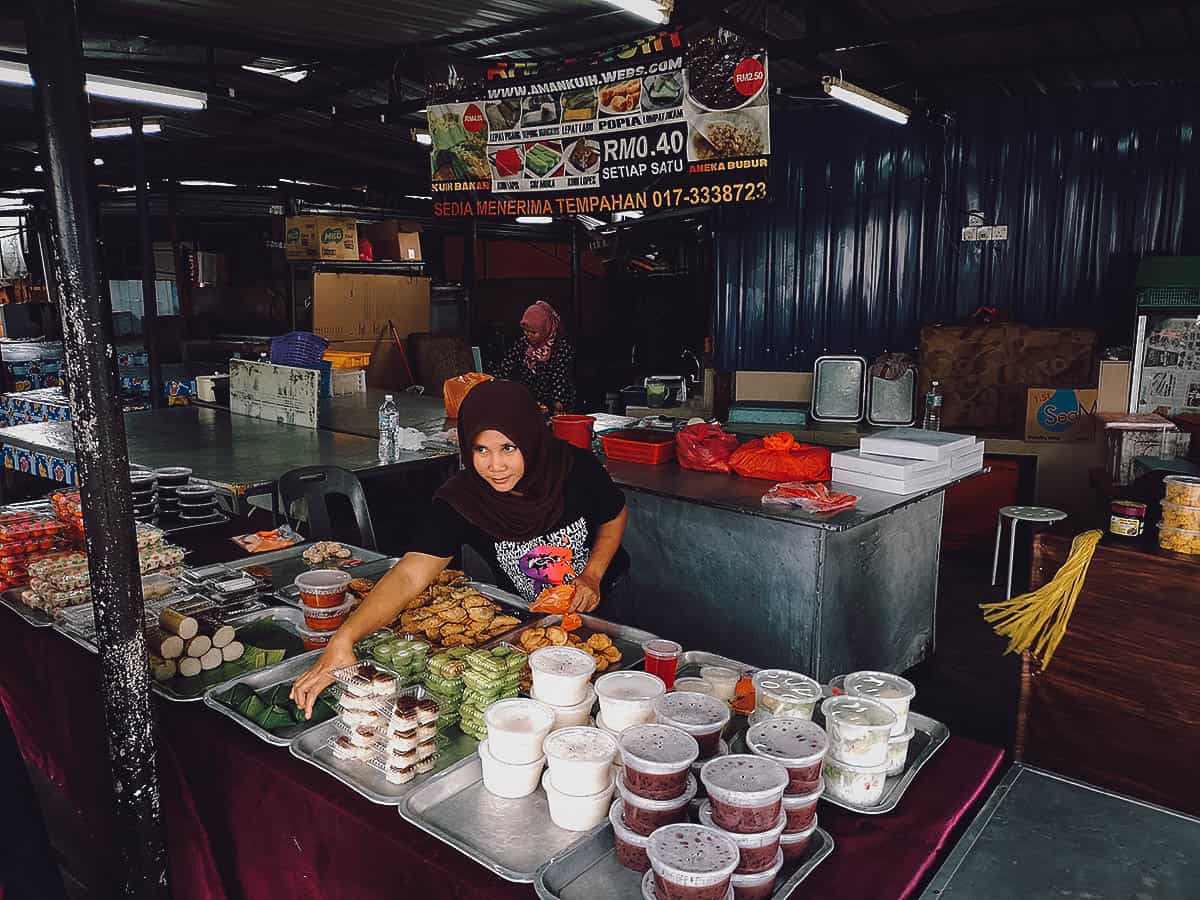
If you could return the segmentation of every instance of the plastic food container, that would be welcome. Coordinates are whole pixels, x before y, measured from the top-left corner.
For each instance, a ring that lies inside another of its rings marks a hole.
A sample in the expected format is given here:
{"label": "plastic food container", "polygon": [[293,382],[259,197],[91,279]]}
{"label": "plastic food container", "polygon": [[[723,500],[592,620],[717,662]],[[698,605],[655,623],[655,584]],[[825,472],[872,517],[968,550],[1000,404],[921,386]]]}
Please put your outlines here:
{"label": "plastic food container", "polygon": [[185,467],[163,467],[155,470],[155,476],[158,486],[177,487],[187,484],[193,473],[192,469]]}
{"label": "plastic food container", "polygon": [[491,793],[502,798],[516,799],[530,795],[536,790],[546,761],[544,756],[526,764],[509,764],[496,759],[490,752],[488,739],[479,742],[478,751],[481,760],[484,787]]}
{"label": "plastic food container", "polygon": [[781,848],[777,853],[775,859],[770,867],[760,872],[749,874],[740,874],[736,872],[731,879],[731,884],[735,900],[766,900],[774,894],[775,882],[783,866],[785,857]]}
{"label": "plastic food container", "polygon": [[605,819],[614,789],[611,773],[608,785],[604,790],[589,796],[577,796],[564,794],[557,790],[551,782],[551,771],[546,771],[542,778],[542,786],[548,798],[551,821],[560,828],[576,832],[590,830]]}
{"label": "plastic food container", "polygon": [[1158,541],[1160,548],[1178,553],[1191,555],[1200,554],[1200,531],[1192,531],[1169,527],[1160,522],[1158,526],[1159,530],[1159,536]]}
{"label": "plastic food container", "polygon": [[785,834],[781,836],[780,849],[786,862],[794,862],[803,856],[818,826],[815,820],[810,828],[803,832],[792,834]]}
{"label": "plastic food container", "polygon": [[846,763],[829,756],[825,761],[823,773],[827,794],[846,803],[862,807],[868,807],[876,805],[881,801],[886,778],[887,762],[868,766],[860,766]]}
{"label": "plastic food container", "polygon": [[896,717],[896,724],[892,726],[891,736],[902,735],[907,729],[907,719],[911,702],[917,693],[915,687],[910,681],[894,674],[877,671],[857,671],[846,676],[844,684],[846,694],[851,696],[866,697],[880,702],[892,710]]}
{"label": "plastic food container", "polygon": [[772,827],[780,817],[783,796],[789,782],[788,772],[783,766],[773,760],[750,754],[734,754],[710,760],[701,768],[701,778],[711,805],[714,824],[723,830],[745,834],[765,831]]}
{"label": "plastic food container", "polygon": [[644,667],[646,671],[662,679],[668,691],[674,689],[679,656],[682,651],[682,646],[674,641],[657,638],[643,643]]}
{"label": "plastic food container", "polygon": [[778,669],[765,669],[755,673],[752,678],[756,699],[756,711],[764,711],[772,716],[811,719],[814,710],[823,697],[822,687],[813,679],[794,671]]}
{"label": "plastic food container", "polygon": [[724,834],[699,825],[689,824],[673,824],[657,830],[649,839],[647,851],[654,877],[657,900],[724,900],[731,888],[730,880],[740,861],[740,854],[737,846]]}
{"label": "plastic food container", "polygon": [[663,725],[638,725],[620,734],[618,742],[624,770],[625,786],[639,796],[655,800],[668,800],[677,798],[687,791],[690,766],[699,756],[699,746],[692,736],[676,728]]}
{"label": "plastic food container", "polygon": [[597,679],[595,686],[604,720],[609,728],[619,732],[635,725],[654,722],[654,700],[665,693],[666,688],[662,680],[656,676],[645,672],[629,671],[620,671],[606,674]]}
{"label": "plastic food container", "polygon": [[773,866],[776,861],[779,850],[780,839],[786,825],[786,816],[781,812],[776,822],[767,830],[756,833],[742,833],[728,832],[716,825],[713,820],[710,800],[706,800],[699,805],[698,818],[701,825],[721,831],[738,846],[740,854],[740,862],[734,874],[751,874],[761,872]]}
{"label": "plastic food container", "polygon": [[[643,900],[658,900],[659,896],[655,880],[655,875],[653,871],[649,871],[644,874],[641,886],[642,896]],[[735,900],[734,890],[731,884],[727,891],[724,900]]]}
{"label": "plastic food container", "polygon": [[889,738],[887,760],[887,767],[884,774],[888,776],[901,774],[905,769],[910,742],[914,736],[915,730],[911,728],[901,735],[895,735]]}
{"label": "plastic food container", "polygon": [[587,695],[590,679],[597,665],[591,655],[581,650],[564,646],[551,646],[536,650],[529,657],[533,688],[544,703],[556,706],[570,707],[581,703]]}
{"label": "plastic food container", "polygon": [[622,732],[609,728],[607,724],[604,721],[602,715],[598,710],[595,716],[595,726],[618,738],[619,738]]}
{"label": "plastic food container", "polygon": [[656,721],[660,724],[673,726],[693,736],[697,741],[701,758],[710,758],[718,752],[722,731],[731,718],[730,706],[716,697],[703,693],[675,691],[656,698],[653,705]]}
{"label": "plastic food container", "polygon": [[[548,703],[555,715],[554,730],[570,727],[587,725],[591,712],[596,700],[596,694],[593,688],[588,684],[586,699],[573,706],[557,706]],[[546,702],[534,688],[530,693],[533,699]]]}
{"label": "plastic food container", "polygon": [[782,765],[788,770],[789,783],[785,793],[793,795],[805,795],[812,792],[819,784],[822,764],[829,747],[829,741],[825,731],[813,722],[798,718],[770,718],[751,727],[746,734],[746,746],[753,754],[774,760]]}
{"label": "plastic food container", "polygon": [[732,702],[736,696],[736,687],[741,675],[737,670],[722,666],[711,665],[700,667],[700,677],[710,685],[712,695],[727,702]]}
{"label": "plastic food container", "polygon": [[614,832],[614,841],[617,859],[622,866],[640,873],[649,872],[650,864],[646,849],[649,837],[638,833],[626,827],[623,820],[625,805],[621,799],[616,799],[611,805],[609,811],[609,820]]}
{"label": "plastic food container", "polygon": [[1164,502],[1162,502],[1163,526],[1194,532],[1200,532],[1200,507],[1187,506]]}
{"label": "plastic food container", "polygon": [[783,799],[783,810],[787,820],[787,824],[784,829],[784,834],[796,834],[807,830],[816,820],[816,809],[818,801],[825,791],[825,785],[822,777],[819,781],[815,790],[808,794],[796,796],[785,795]]}
{"label": "plastic food container", "polygon": [[674,691],[713,694],[712,686],[702,678],[698,677],[685,677],[675,679]]}
{"label": "plastic food container", "polygon": [[554,723],[554,712],[545,704],[532,699],[514,698],[499,701],[490,705],[484,713],[490,752],[496,760],[514,765],[529,764],[543,756],[543,743]]}
{"label": "plastic food container", "polygon": [[338,606],[345,602],[347,588],[351,579],[350,574],[341,570],[323,569],[304,573],[294,578],[294,585],[298,589],[303,605],[314,608],[328,608]]}
{"label": "plastic food container", "polygon": [[314,631],[334,632],[342,625],[349,613],[353,604],[348,601],[337,607],[325,608],[302,607],[306,626]]}
{"label": "plastic food container", "polygon": [[1200,477],[1180,475],[1170,475],[1163,479],[1165,487],[1165,501],[1175,504],[1195,507],[1200,505]]}
{"label": "plastic food container", "polygon": [[582,726],[553,731],[544,739],[543,748],[550,771],[551,781],[558,792],[574,796],[590,796],[603,790],[612,780],[612,761],[617,751],[617,741],[613,736],[597,728]]}
{"label": "plastic food container", "polygon": [[824,700],[821,709],[826,721],[826,729],[830,743],[828,756],[856,766],[876,766],[884,763],[887,755],[887,742],[896,721],[895,713],[881,702],[864,697],[842,695]]}
{"label": "plastic food container", "polygon": [[688,804],[694,799],[698,789],[697,780],[689,775],[686,792],[678,797],[670,800],[652,800],[638,796],[626,787],[623,776],[617,776],[616,787],[624,804],[623,823],[626,828],[640,835],[648,836],[660,827],[669,824],[687,821]]}

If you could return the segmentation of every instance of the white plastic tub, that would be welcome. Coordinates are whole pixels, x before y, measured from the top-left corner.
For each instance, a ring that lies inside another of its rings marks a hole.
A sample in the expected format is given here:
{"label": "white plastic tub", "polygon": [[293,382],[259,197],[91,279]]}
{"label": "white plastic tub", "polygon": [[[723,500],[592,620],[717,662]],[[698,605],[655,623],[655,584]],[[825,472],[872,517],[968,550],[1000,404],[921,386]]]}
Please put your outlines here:
{"label": "white plastic tub", "polygon": [[894,674],[877,671],[859,671],[847,675],[844,682],[845,694],[852,696],[866,697],[881,702],[894,712],[897,720],[891,731],[891,736],[901,736],[907,729],[907,719],[911,703],[917,693],[915,687],[910,681]]}
{"label": "white plastic tub", "polygon": [[[576,726],[588,725],[592,709],[596,700],[596,693],[589,683],[585,699],[575,706],[557,706],[547,703],[553,711],[555,716],[554,730]],[[544,698],[538,695],[536,689],[531,689],[530,693],[532,698],[546,703]]]}
{"label": "white plastic tub", "polygon": [[915,729],[909,729],[904,734],[890,737],[888,743],[887,766],[885,774],[889,776],[901,774],[906,768],[909,745],[915,734]]}
{"label": "white plastic tub", "polygon": [[881,802],[886,779],[887,762],[868,766],[857,766],[829,757],[825,761],[823,773],[826,794],[846,803],[862,807],[871,807]]}
{"label": "white plastic tub", "polygon": [[726,836],[717,831],[693,824],[673,824],[659,829],[651,836],[647,846],[647,852],[655,878],[658,900],[693,900],[700,897],[720,897],[730,890],[730,880],[741,859],[736,845]]}
{"label": "white plastic tub", "polygon": [[490,793],[503,798],[515,799],[530,795],[536,790],[545,764],[544,755],[531,763],[515,765],[498,761],[490,752],[487,739],[478,745],[478,752],[481,760],[484,786]]}
{"label": "white plastic tub", "polygon": [[784,854],[782,849],[777,851],[776,858],[770,867],[763,871],[750,874],[735,873],[730,880],[735,900],[767,900],[774,895],[775,882],[784,864]]}
{"label": "white plastic tub", "polygon": [[550,815],[552,821],[556,826],[565,830],[577,832],[589,830],[602,822],[606,817],[614,789],[611,777],[607,788],[591,796],[576,796],[564,794],[557,790],[551,782],[551,771],[546,771],[542,777],[542,786],[548,798]]}
{"label": "white plastic tub", "polygon": [[543,702],[554,706],[571,707],[583,702],[588,692],[589,681],[595,670],[595,661],[590,654],[578,649],[564,646],[551,646],[538,649],[529,656],[529,663],[532,675],[532,685]]}
{"label": "white plastic tub", "polygon": [[781,812],[777,822],[769,829],[756,833],[739,833],[725,831],[713,822],[710,800],[706,800],[699,806],[698,817],[700,824],[721,832],[731,839],[740,850],[740,863],[734,874],[754,874],[774,866],[779,850],[780,839],[786,825],[786,816]]}
{"label": "white plastic tub", "polygon": [[821,707],[826,723],[826,730],[829,740],[829,757],[856,766],[877,766],[886,763],[888,740],[896,721],[895,715],[890,708],[878,701],[863,697],[841,695],[824,700]]}
{"label": "white plastic tub", "polygon": [[736,696],[736,687],[741,675],[736,669],[723,666],[701,666],[700,677],[710,685],[712,695],[726,702],[732,702]]}
{"label": "white plastic tub", "polygon": [[699,745],[701,758],[709,758],[717,753],[722,731],[731,718],[730,706],[716,697],[704,693],[675,691],[656,698],[653,705],[655,716],[658,723],[673,726],[693,736]]}
{"label": "white plastic tub", "polygon": [[756,700],[756,712],[761,711],[775,717],[794,717],[811,720],[814,710],[823,697],[821,685],[813,679],[795,671],[779,669],[763,669],[752,676]]}
{"label": "white plastic tub", "polygon": [[550,771],[551,782],[560,793],[576,796],[590,796],[603,790],[612,783],[612,762],[617,752],[617,741],[613,736],[598,728],[580,726],[553,731],[544,739],[543,748]]}
{"label": "white plastic tub", "polygon": [[630,727],[654,721],[654,700],[666,692],[665,683],[656,676],[645,672],[631,671],[620,671],[603,675],[594,683],[604,721],[610,730],[621,732]]}
{"label": "white plastic tub", "polygon": [[548,705],[535,700],[515,698],[498,701],[488,707],[484,714],[490,750],[495,759],[514,765],[528,764],[543,756],[543,742],[553,726],[555,718],[553,711]]}

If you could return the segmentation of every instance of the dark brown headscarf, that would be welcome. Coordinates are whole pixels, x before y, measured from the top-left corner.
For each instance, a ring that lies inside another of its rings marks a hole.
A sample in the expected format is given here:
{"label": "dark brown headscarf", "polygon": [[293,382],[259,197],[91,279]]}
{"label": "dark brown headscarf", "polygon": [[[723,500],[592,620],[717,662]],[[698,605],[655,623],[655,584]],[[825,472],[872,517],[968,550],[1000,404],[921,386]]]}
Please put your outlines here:
{"label": "dark brown headscarf", "polygon": [[[528,389],[515,381],[491,381],[475,386],[466,397],[459,408],[458,437],[464,470],[451,477],[435,494],[482,531],[500,540],[529,540],[551,530],[563,515],[565,482],[572,460],[569,446],[552,434]],[[499,493],[477,473],[472,460],[475,439],[485,430],[494,430],[507,436],[523,453],[526,473],[511,492]]]}

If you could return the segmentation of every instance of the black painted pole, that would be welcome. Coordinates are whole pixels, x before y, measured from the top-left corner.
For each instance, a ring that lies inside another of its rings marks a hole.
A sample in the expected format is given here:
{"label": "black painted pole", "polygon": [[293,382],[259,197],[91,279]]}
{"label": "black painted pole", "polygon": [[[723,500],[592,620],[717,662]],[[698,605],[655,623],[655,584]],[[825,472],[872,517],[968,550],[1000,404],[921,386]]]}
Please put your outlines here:
{"label": "black painted pole", "polygon": [[148,356],[152,408],[159,408],[165,405],[163,389],[162,372],[156,322],[157,318],[157,302],[154,255],[151,233],[148,187],[146,174],[143,117],[139,112],[130,116],[134,149],[134,162],[136,185],[136,204],[138,217],[141,258],[143,302],[142,330]]}
{"label": "black painted pole", "polygon": [[[143,604],[130,494],[123,411],[116,392],[110,304],[100,292],[90,189],[91,150],[81,46],[73,0],[26,0],[26,36],[34,87],[34,102],[41,121],[41,161],[47,176],[52,244],[47,274],[57,282],[60,295],[76,461],[82,482],[82,506],[100,656],[101,684],[116,814],[112,846],[117,851],[123,897],[158,900],[169,896],[156,767],[155,729],[150,704],[150,682],[142,624]],[[78,747],[82,756],[100,748]]]}

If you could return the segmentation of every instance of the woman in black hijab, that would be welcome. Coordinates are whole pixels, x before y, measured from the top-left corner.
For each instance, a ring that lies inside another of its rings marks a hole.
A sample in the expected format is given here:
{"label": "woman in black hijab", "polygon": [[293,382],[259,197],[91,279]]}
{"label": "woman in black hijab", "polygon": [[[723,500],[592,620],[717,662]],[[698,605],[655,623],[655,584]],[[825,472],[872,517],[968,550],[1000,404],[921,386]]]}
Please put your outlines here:
{"label": "woman in black hijab", "polygon": [[335,635],[316,665],[294,683],[292,698],[310,712],[317,694],[332,681],[328,671],[354,662],[353,643],[394,621],[443,570],[466,543],[486,559],[515,592],[532,601],[547,587],[571,582],[576,587],[572,610],[590,613],[600,602],[602,581],[619,549],[626,522],[625,500],[594,455],[557,439],[547,427],[533,397],[525,387],[514,382],[496,381],[477,385],[463,401],[459,411],[458,432],[463,468],[435,494],[430,516],[414,546],[381,581]]}

